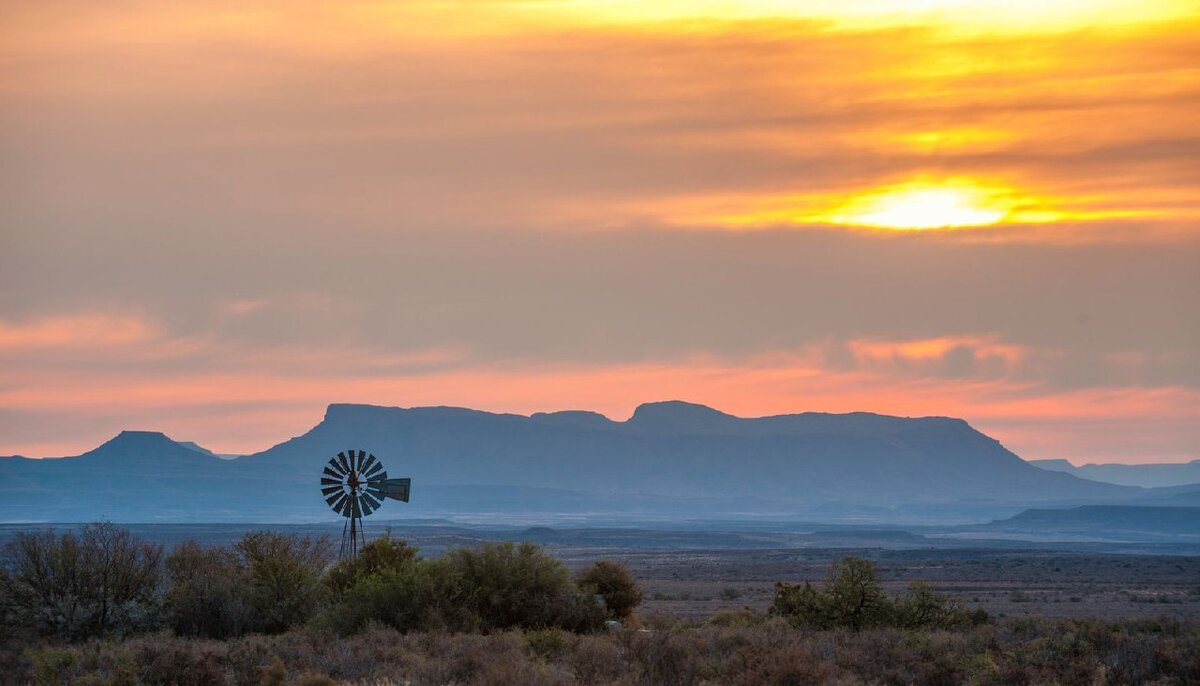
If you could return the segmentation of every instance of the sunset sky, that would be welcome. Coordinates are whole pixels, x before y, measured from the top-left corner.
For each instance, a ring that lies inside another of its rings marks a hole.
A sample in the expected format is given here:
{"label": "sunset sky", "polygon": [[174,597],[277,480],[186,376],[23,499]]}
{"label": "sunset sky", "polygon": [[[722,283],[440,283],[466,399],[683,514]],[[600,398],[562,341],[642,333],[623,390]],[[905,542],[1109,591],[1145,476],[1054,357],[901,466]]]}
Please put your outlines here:
{"label": "sunset sky", "polygon": [[961,416],[1027,459],[1066,458],[1078,463],[1183,461],[1200,458],[1200,3],[1193,0],[915,0],[623,2],[553,0],[430,2],[0,1],[0,454],[75,455],[127,428],[160,430],[221,452],[253,452],[309,429],[332,401],[407,406],[443,404],[517,413],[588,408],[624,420],[640,402],[683,398],[744,416],[812,411]]}

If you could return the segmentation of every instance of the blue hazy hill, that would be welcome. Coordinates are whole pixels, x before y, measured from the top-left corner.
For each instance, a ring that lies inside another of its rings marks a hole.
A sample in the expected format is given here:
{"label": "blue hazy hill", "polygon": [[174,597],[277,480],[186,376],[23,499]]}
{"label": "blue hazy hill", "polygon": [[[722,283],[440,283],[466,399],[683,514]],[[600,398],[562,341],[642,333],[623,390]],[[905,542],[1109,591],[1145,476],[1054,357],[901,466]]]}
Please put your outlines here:
{"label": "blue hazy hill", "polygon": [[1145,497],[1146,490],[1095,482],[1034,467],[960,419],[939,417],[903,418],[864,413],[837,414],[809,413],[743,419],[700,405],[673,401],[641,405],[628,421],[614,421],[595,413],[578,411],[514,415],[448,407],[401,408],[343,404],[330,405],[323,420],[309,431],[262,452],[230,460],[152,432],[127,432],[78,457],[51,459],[0,458],[0,519],[7,521],[78,521],[106,517],[119,521],[310,521],[330,518],[316,486],[322,465],[341,449],[363,448],[382,458],[391,476],[413,477],[412,504],[387,503],[378,518],[493,513],[512,515],[547,513],[580,516],[678,518],[724,516],[802,517],[816,513],[827,519],[949,516],[953,518],[1008,515],[1026,506],[1123,502]]}
{"label": "blue hazy hill", "polygon": [[1093,463],[1077,466],[1066,460],[1057,459],[1031,460],[1031,464],[1046,470],[1068,473],[1078,477],[1103,482],[1124,485],[1147,487],[1161,487],[1194,485],[1200,490],[1200,459],[1184,463],[1112,464],[1097,464]]}

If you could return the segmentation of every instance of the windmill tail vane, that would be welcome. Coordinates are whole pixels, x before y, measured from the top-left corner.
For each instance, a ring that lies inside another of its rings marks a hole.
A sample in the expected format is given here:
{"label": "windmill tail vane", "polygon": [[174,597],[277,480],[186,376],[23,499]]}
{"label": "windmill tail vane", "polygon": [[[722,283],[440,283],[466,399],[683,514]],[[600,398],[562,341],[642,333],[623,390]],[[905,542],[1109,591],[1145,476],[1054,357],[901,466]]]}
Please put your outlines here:
{"label": "windmill tail vane", "polygon": [[329,460],[321,475],[321,491],[327,504],[336,512],[346,519],[339,556],[343,558],[354,557],[361,545],[366,544],[361,520],[380,508],[384,499],[393,499],[408,503],[411,483],[411,478],[389,478],[380,460],[365,451],[354,449],[339,453]]}

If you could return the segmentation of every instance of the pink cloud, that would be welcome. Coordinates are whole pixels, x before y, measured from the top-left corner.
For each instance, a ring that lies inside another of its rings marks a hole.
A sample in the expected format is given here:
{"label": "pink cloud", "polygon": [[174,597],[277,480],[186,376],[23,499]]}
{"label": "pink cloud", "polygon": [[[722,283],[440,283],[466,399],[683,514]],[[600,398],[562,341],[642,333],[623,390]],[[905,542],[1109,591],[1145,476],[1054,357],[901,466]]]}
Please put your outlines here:
{"label": "pink cloud", "polygon": [[17,322],[0,320],[0,351],[6,352],[45,348],[71,348],[124,346],[152,341],[160,334],[156,327],[141,317],[100,313],[79,313],[67,315],[47,317],[25,322]]}
{"label": "pink cloud", "polygon": [[[856,367],[836,369],[815,351],[779,352],[733,359],[704,355],[653,362],[594,364],[484,363],[452,349],[389,354],[361,349],[352,355],[314,349],[260,351],[204,371],[72,370],[42,369],[5,373],[0,409],[30,413],[54,413],[85,418],[94,429],[67,440],[24,430],[11,433],[5,452],[59,454],[83,451],[124,427],[159,428],[175,436],[195,440],[219,452],[252,452],[309,429],[332,401],[406,406],[459,405],[494,411],[526,413],[562,409],[591,409],[622,420],[641,402],[675,398],[704,403],[744,416],[810,411],[869,411],[906,416],[946,415],[963,417],[1028,458],[1063,457],[1078,461],[1099,460],[1150,461],[1186,459],[1200,450],[1200,391],[1179,387],[1054,390],[1036,382],[997,376],[946,377],[919,373],[921,365],[931,364],[965,347],[971,359],[1000,359],[1005,365],[1018,363],[1030,353],[985,337],[949,337],[917,341],[851,341],[845,346],[856,353]],[[1112,439],[1117,426],[1155,432],[1156,440],[1127,440],[1116,444],[1129,452],[1115,454]],[[1110,427],[1098,435],[1096,426]]]}

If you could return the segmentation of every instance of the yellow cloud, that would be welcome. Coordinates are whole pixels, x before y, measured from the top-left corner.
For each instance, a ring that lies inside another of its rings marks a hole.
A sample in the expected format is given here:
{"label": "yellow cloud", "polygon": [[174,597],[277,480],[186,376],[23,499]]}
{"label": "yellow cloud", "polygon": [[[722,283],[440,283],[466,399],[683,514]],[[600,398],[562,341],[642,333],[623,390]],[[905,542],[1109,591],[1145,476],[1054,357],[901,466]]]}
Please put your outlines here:
{"label": "yellow cloud", "polygon": [[1102,26],[1126,26],[1133,23],[1161,22],[1200,14],[1196,3],[1185,0],[949,0],[844,0],[834,3],[818,0],[662,0],[650,3],[633,0],[565,0],[561,2],[518,2],[511,5],[536,11],[550,9],[567,12],[590,20],[629,23],[681,21],[747,21],[781,19],[805,19],[821,22],[834,29],[859,30],[911,25],[936,26],[955,31],[984,32],[1038,32]]}

